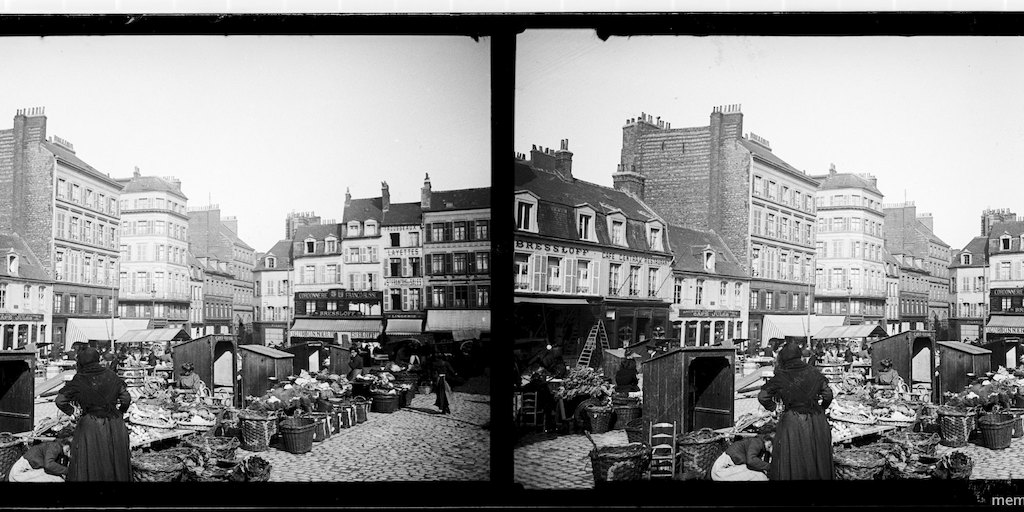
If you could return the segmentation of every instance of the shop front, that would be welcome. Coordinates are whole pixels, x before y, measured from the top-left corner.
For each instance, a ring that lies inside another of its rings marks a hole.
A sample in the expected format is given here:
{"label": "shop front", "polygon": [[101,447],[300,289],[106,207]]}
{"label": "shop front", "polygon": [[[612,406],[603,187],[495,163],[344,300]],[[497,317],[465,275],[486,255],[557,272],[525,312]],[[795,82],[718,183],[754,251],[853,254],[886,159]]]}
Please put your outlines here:
{"label": "shop front", "polygon": [[603,299],[599,297],[566,297],[516,296],[514,300],[513,325],[517,346],[524,356],[533,354],[549,345],[561,348],[563,356],[567,358],[574,357],[580,353],[590,331],[603,316]]}
{"label": "shop front", "polygon": [[684,346],[702,346],[723,345],[725,341],[744,337],[743,332],[744,323],[739,310],[717,310],[695,309],[672,308],[670,317],[673,328],[672,337],[681,339]]}
{"label": "shop front", "polygon": [[12,350],[28,348],[29,344],[34,345],[39,352],[48,351],[47,332],[47,327],[44,314],[6,313],[0,313],[0,350]]}
{"label": "shop front", "polygon": [[986,337],[988,342],[1024,337],[1024,315],[997,315],[993,314],[990,318],[985,328]]}
{"label": "shop front", "polygon": [[341,289],[333,289],[328,291],[306,292],[296,292],[295,297],[296,320],[289,330],[289,345],[313,342],[332,343],[344,337],[353,342],[374,342],[380,340],[382,329],[381,305],[384,293],[377,291],[352,291]]}
{"label": "shop front", "polygon": [[605,301],[604,318],[605,325],[609,338],[609,344],[612,349],[621,348],[640,343],[655,337],[655,332],[669,333],[669,304],[663,301],[625,300],[615,300],[609,299]]}

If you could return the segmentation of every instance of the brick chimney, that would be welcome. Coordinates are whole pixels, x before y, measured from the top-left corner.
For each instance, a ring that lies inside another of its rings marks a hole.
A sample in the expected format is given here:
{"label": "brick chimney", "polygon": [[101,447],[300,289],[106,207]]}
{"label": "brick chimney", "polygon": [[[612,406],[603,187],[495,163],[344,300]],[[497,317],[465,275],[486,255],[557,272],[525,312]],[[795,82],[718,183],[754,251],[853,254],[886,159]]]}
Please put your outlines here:
{"label": "brick chimney", "polygon": [[643,199],[645,186],[645,177],[634,169],[628,171],[624,171],[620,163],[617,172],[612,175],[613,181],[613,185],[615,189],[626,193],[638,199]]}
{"label": "brick chimney", "polygon": [[533,145],[531,151],[531,164],[536,168],[551,171],[556,171],[556,163],[553,151],[549,148]]}
{"label": "brick chimney", "polygon": [[917,216],[917,220],[921,221],[928,229],[930,231],[934,231],[933,226],[933,217],[931,213],[922,213]]}
{"label": "brick chimney", "polygon": [[138,166],[135,166],[134,168],[133,177],[137,178],[141,176],[140,170]]}
{"label": "brick chimney", "polygon": [[431,206],[431,185],[429,175],[429,173],[426,173],[425,176],[424,184],[421,190],[421,209],[429,209]]}
{"label": "brick chimney", "polygon": [[53,229],[39,219],[52,217],[52,212],[35,211],[45,204],[49,208],[49,201],[32,201],[28,198],[34,193],[31,172],[28,168],[33,156],[40,152],[39,144],[46,140],[46,118],[42,107],[17,110],[13,125],[13,146],[10,158],[13,172],[4,176],[0,174],[0,219],[4,219],[0,224],[0,229],[18,233],[28,242],[32,251],[49,266],[50,244],[42,242],[45,237],[33,236],[31,226],[47,230]]}
{"label": "brick chimney", "polygon": [[386,213],[389,211],[390,203],[390,197],[388,184],[384,180],[382,183],[382,211]]}
{"label": "brick chimney", "polygon": [[572,159],[573,153],[568,150],[568,139],[564,139],[560,141],[560,149],[555,152],[555,171],[564,181],[571,182],[573,178],[572,175]]}

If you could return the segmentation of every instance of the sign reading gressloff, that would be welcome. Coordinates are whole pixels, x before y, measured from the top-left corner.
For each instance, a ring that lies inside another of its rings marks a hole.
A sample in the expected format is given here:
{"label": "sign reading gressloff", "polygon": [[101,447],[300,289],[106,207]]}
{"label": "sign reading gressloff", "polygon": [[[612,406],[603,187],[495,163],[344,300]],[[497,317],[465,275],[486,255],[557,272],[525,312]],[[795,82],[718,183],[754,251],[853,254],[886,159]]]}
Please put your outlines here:
{"label": "sign reading gressloff", "polygon": [[15,321],[38,322],[44,321],[44,315],[40,314],[9,313],[0,313],[0,321]]}
{"label": "sign reading gressloff", "polygon": [[574,247],[548,243],[532,242],[517,239],[515,242],[515,248],[537,252],[544,252],[571,255],[587,256],[591,251],[584,248]]}

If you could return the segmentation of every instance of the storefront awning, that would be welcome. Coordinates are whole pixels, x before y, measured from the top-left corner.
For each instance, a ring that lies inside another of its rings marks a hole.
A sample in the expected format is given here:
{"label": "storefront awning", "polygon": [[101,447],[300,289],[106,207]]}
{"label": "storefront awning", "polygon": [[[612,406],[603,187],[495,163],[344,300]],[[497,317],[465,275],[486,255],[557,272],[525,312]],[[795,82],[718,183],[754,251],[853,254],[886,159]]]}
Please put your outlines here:
{"label": "storefront awning", "polygon": [[422,320],[418,319],[388,319],[385,331],[386,334],[395,335],[417,335],[422,333]]}
{"label": "storefront awning", "polygon": [[453,332],[453,339],[457,333],[461,336],[474,336],[462,339],[477,339],[480,332],[490,332],[490,310],[432,310],[428,311],[426,331],[435,332]]}
{"label": "storefront awning", "polygon": [[885,330],[875,324],[867,325],[847,325],[825,327],[813,334],[813,338],[820,339],[853,338],[880,337],[884,337],[888,336]]}
{"label": "storefront awning", "polygon": [[551,305],[587,305],[589,304],[587,300],[582,298],[554,298],[532,297],[514,297],[514,303],[531,303]]}
{"label": "storefront awning", "polygon": [[986,331],[990,334],[1019,334],[1024,335],[1024,316],[992,315],[986,327]]}
{"label": "storefront awning", "polygon": [[811,334],[818,332],[825,327],[840,326],[844,323],[844,316],[812,316],[808,319],[807,315],[765,315],[762,326],[762,339],[769,340],[774,338],[783,339],[787,337],[805,337]]}
{"label": "storefront awning", "polygon": [[92,319],[72,318],[67,321],[65,333],[64,350],[72,348],[75,343],[87,343],[91,341],[110,341],[118,339],[130,330],[143,330],[149,327],[150,319]]}
{"label": "storefront awning", "polygon": [[297,319],[289,332],[291,337],[333,338],[335,333],[350,333],[351,337],[357,339],[369,339],[378,337],[381,332],[381,320],[361,319],[357,320],[349,319]]}
{"label": "storefront awning", "polygon": [[169,328],[153,329],[131,330],[127,331],[121,336],[116,339],[115,343],[149,343],[160,342],[181,341],[190,339],[188,333],[181,329]]}

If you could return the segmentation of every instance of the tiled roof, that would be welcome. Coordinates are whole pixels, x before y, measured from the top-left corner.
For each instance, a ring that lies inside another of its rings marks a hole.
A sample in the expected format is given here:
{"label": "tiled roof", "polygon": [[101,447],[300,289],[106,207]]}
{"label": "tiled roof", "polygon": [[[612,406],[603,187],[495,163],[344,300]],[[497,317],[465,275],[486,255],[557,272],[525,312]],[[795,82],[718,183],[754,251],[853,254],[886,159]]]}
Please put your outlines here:
{"label": "tiled roof", "polygon": [[[1024,252],[1024,249],[1021,245],[1021,235],[1024,234],[1024,221],[1006,221],[1002,222],[997,222],[992,225],[989,232],[988,244],[989,254],[994,255],[1006,252]],[[1010,251],[1001,251],[1000,238],[1005,235],[1010,235]]]}
{"label": "tiled roof", "polygon": [[255,250],[239,238],[237,234],[232,231],[225,225],[221,223],[220,229],[221,235],[225,237],[229,241],[235,244],[239,245],[248,250]]}
{"label": "tiled roof", "polygon": [[797,169],[781,159],[769,150],[760,145],[741,138],[740,143],[751,152],[753,156],[772,164],[777,167],[781,168],[813,182],[817,181],[812,178],[805,173]]}
{"label": "tiled roof", "polygon": [[117,187],[122,187],[123,185],[105,173],[101,172],[79,158],[73,152],[69,151],[62,147],[44,140],[42,143],[43,147],[52,153],[56,158],[83,170],[88,173],[92,174],[97,178],[104,180]]}
{"label": "tiled roof", "polygon": [[[304,226],[297,228],[296,232],[291,242],[292,246],[291,256],[289,265],[292,265],[295,259],[312,256],[322,256],[330,254],[341,254],[341,241],[343,237],[344,229],[344,224],[324,224],[320,225]],[[328,235],[332,235],[338,240],[337,251],[332,253],[327,253],[325,241]],[[304,245],[306,239],[312,237],[315,241],[313,253],[306,253]]]}
{"label": "tiled roof", "polygon": [[443,191],[431,191],[430,208],[424,209],[427,211],[436,211],[459,210],[487,208],[491,206],[491,191],[490,187],[479,188],[463,189]]}
{"label": "tiled roof", "polygon": [[669,237],[669,242],[674,259],[673,267],[677,270],[704,273],[703,254],[705,247],[709,246],[715,251],[715,274],[725,275],[737,277],[747,277],[734,254],[727,247],[722,239],[712,231],[702,231],[671,225],[668,229]]}
{"label": "tiled roof", "polygon": [[166,192],[171,193],[183,199],[188,199],[175,185],[161,177],[155,176],[139,176],[125,179],[118,179],[117,181],[125,186],[121,193],[158,192]]}
{"label": "tiled roof", "polygon": [[633,249],[646,251],[650,250],[646,236],[646,222],[660,218],[635,198],[621,191],[576,179],[568,183],[552,172],[535,168],[525,161],[515,161],[515,192],[527,191],[539,197],[537,220],[540,235],[572,240],[578,239],[575,211],[576,205],[587,204],[595,211],[594,228],[599,244],[612,245],[606,219],[608,213],[619,212],[627,219],[626,232],[627,246]]}
{"label": "tiled roof", "polygon": [[374,198],[351,199],[344,209],[343,216],[343,223],[347,224],[348,222],[353,221],[365,222],[367,220],[375,220],[380,223],[383,215],[382,210],[382,197]]}
{"label": "tiled roof", "polygon": [[867,190],[878,195],[883,195],[870,181],[858,175],[850,173],[837,173],[826,175],[822,177],[814,176],[820,181],[819,190],[838,189],[855,188]]}
{"label": "tiled roof", "polygon": [[[974,238],[962,249],[953,253],[950,268],[973,267],[980,267],[987,266],[987,251],[988,241],[987,237],[979,236]],[[962,265],[960,262],[960,255],[966,253],[971,254],[971,265]]]}
{"label": "tiled roof", "polygon": [[[255,271],[264,270],[278,270],[290,268],[292,265],[291,256],[293,244],[291,240],[281,240],[276,243],[268,252],[257,255]],[[265,262],[266,256],[274,256],[276,259],[276,266],[272,269],[265,266]]]}
{"label": "tiled roof", "polygon": [[6,256],[12,249],[15,254],[19,256],[18,261],[18,277],[35,280],[50,280],[46,269],[24,240],[19,234],[12,232],[0,233],[0,277],[12,277],[7,272]]}
{"label": "tiled roof", "polygon": [[381,226],[418,225],[422,223],[422,214],[421,203],[417,202],[413,203],[393,203],[389,206],[389,210],[385,214]]}

